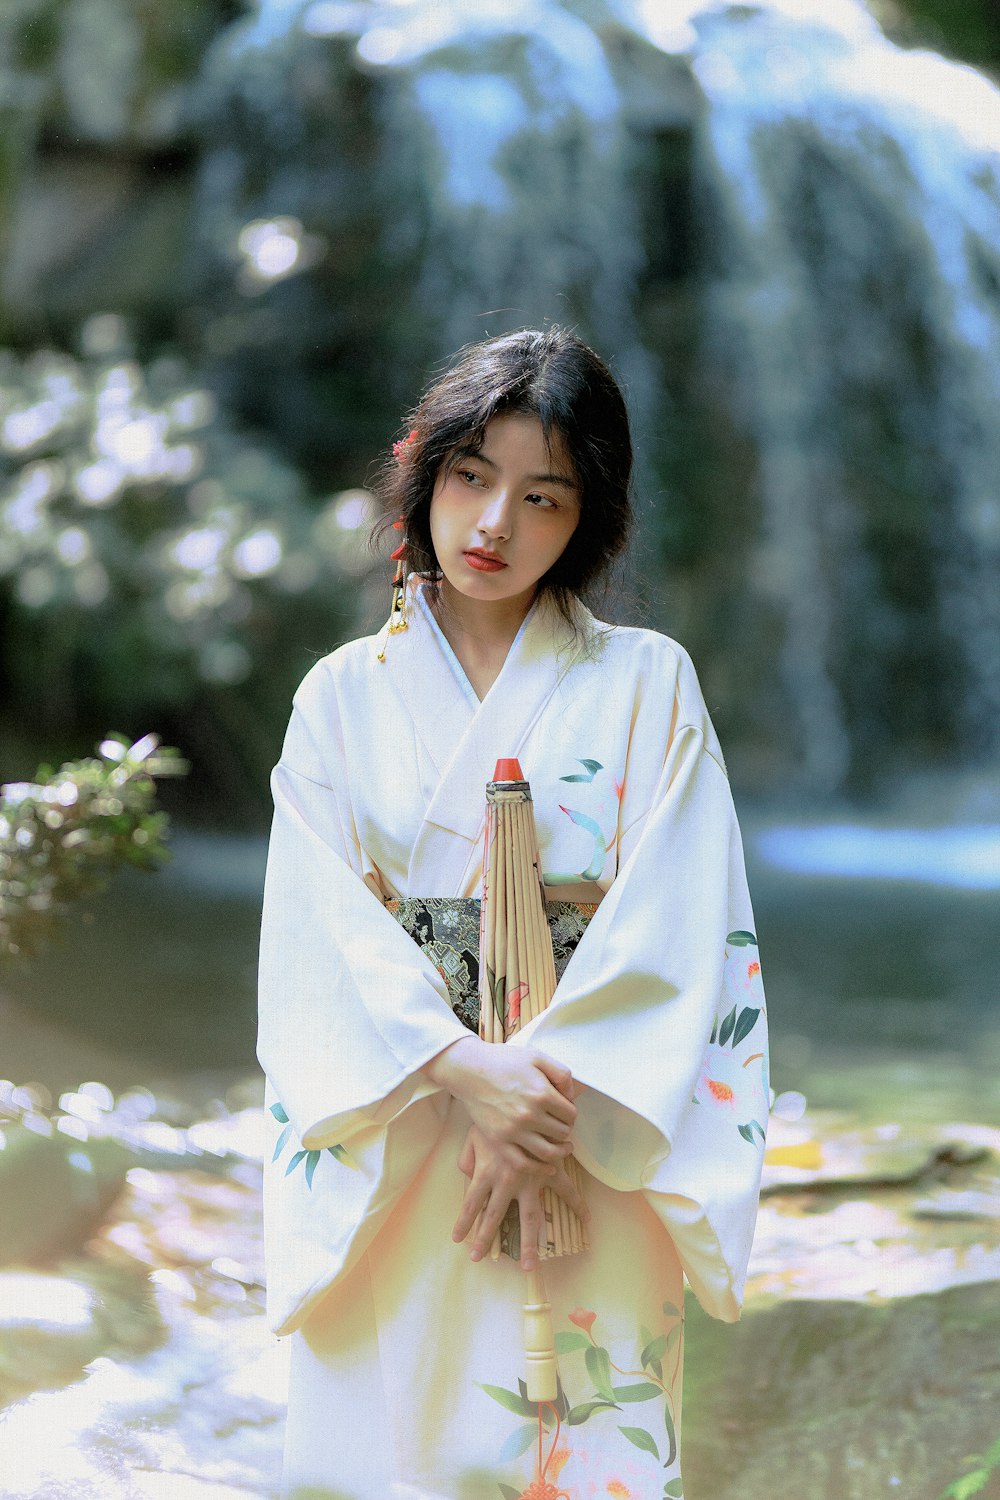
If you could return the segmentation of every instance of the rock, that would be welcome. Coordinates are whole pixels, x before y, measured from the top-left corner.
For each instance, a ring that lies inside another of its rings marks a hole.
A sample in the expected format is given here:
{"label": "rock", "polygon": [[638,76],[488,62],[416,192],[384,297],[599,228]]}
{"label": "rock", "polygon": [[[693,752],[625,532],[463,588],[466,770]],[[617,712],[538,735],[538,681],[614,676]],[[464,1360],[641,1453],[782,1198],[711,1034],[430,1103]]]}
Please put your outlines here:
{"label": "rock", "polygon": [[0,1264],[34,1264],[77,1250],[108,1215],[125,1182],[126,1172],[133,1158],[117,1141],[102,1139],[81,1140],[57,1130],[44,1115],[4,1126],[5,1145],[0,1154],[0,1200],[5,1208],[0,1218]]}
{"label": "rock", "polygon": [[34,1389],[77,1375],[86,1363],[100,1352],[106,1342],[99,1318],[97,1298],[90,1287],[65,1277],[25,1270],[0,1272],[0,1392],[6,1394]]}
{"label": "rock", "polygon": [[0,1271],[0,1404],[77,1379],[88,1364],[103,1355],[125,1358],[147,1352],[163,1340],[165,1331],[144,1268],[128,1264],[112,1266],[90,1258],[77,1258],[60,1263],[47,1272],[24,1269]]}
{"label": "rock", "polygon": [[865,1500],[896,1494],[909,1500],[936,1500],[948,1485],[967,1470],[969,1455],[985,1452],[996,1439],[1000,1394],[1000,1301],[995,1284],[964,1286],[876,1305],[842,1302],[789,1301],[749,1309],[735,1328],[711,1322],[689,1298],[684,1417],[686,1500]]}

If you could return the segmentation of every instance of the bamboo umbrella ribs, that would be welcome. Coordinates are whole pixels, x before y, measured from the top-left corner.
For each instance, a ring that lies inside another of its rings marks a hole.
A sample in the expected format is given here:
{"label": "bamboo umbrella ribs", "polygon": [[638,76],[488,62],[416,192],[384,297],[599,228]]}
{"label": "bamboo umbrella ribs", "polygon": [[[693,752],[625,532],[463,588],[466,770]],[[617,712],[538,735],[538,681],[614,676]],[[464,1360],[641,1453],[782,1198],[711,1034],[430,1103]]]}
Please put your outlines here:
{"label": "bamboo umbrella ribs", "polygon": [[[502,1043],[547,1008],[557,985],[551,936],[547,922],[530,788],[516,759],[500,759],[486,791],[486,817],[480,935],[480,1035],[484,1041]],[[553,1401],[556,1397],[556,1368],[550,1316],[540,1269],[527,1277],[532,1300],[524,1305],[528,1398],[533,1401]],[[542,1190],[544,1238],[539,1236],[539,1260],[580,1251],[588,1246],[585,1225],[557,1194],[547,1187]],[[581,1186],[580,1170],[573,1156],[564,1164],[578,1191]],[[498,1232],[491,1251],[495,1260],[502,1251],[502,1232]],[[516,1255],[513,1236],[508,1233],[504,1247]],[[507,1218],[518,1213],[513,1204]]]}

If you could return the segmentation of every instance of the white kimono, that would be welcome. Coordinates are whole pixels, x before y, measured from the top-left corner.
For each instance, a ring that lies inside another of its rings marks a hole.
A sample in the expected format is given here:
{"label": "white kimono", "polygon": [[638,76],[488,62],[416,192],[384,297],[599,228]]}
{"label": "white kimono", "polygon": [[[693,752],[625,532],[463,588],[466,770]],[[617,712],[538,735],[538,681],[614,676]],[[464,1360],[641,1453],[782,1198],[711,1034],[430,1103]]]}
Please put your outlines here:
{"label": "white kimono", "polygon": [[421,582],[411,579],[408,631],[352,641],[318,662],[302,682],[272,786],[275,804],[263,913],[258,1050],[275,1137],[264,1190],[269,1320],[277,1334],[294,1333],[284,1495],[343,1500],[516,1500],[535,1473],[538,1424],[520,1389],[522,1273],[508,1258],[474,1264],[451,1236],[466,1181],[455,1164],[470,1121],[463,1107],[427,1079],[422,1066],[466,1031],[450,1007],[442,974],[382,904],[393,896],[479,896],[486,786],[498,757],[518,757],[531,786],[548,898],[601,902],[545,1011],[507,1043],[545,1051],[582,1083],[574,1141],[591,1215],[589,1251],[546,1262],[564,1399],[545,1436],[546,1480],[558,1494],[675,1500],[682,1493],[679,1456],[684,1275],[711,1316],[737,1319],[754,1223],[768,1107],[765,1011],[740,839],[722,756],[690,659],[679,645],[652,630],[605,626],[580,606],[576,638],[546,600],[532,608],[489,694],[479,703],[424,600]]}

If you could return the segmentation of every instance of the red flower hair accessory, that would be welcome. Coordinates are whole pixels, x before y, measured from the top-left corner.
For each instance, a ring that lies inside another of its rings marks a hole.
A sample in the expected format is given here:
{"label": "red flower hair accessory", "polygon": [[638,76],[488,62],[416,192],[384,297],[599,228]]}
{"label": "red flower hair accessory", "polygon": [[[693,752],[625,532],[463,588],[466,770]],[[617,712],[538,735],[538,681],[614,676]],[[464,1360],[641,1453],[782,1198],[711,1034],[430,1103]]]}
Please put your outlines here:
{"label": "red flower hair accessory", "polygon": [[393,443],[392,448],[393,456],[398,463],[403,463],[407,461],[410,447],[417,441],[418,435],[417,429],[412,429],[407,437]]}
{"label": "red flower hair accessory", "polygon": [[[405,539],[402,544],[390,554],[391,560],[398,561],[405,557],[407,546]],[[392,530],[405,531],[405,517],[401,517],[392,523]],[[402,443],[394,445],[401,448]]]}

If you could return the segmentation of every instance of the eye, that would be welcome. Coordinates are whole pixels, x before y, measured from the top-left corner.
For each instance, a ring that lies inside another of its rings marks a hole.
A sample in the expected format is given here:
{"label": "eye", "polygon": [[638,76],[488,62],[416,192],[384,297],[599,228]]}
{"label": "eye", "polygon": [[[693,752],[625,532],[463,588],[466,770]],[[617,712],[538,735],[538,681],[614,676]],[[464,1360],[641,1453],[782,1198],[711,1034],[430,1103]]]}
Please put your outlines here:
{"label": "eye", "polygon": [[477,471],[461,468],[459,468],[454,471],[463,482],[471,485],[481,482],[481,477]]}
{"label": "eye", "polygon": [[531,493],[524,498],[536,508],[543,509],[558,509],[557,504],[550,497],[537,493]]}

